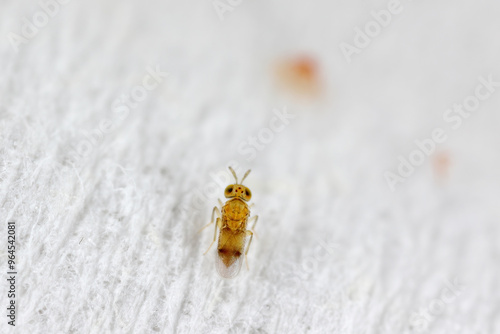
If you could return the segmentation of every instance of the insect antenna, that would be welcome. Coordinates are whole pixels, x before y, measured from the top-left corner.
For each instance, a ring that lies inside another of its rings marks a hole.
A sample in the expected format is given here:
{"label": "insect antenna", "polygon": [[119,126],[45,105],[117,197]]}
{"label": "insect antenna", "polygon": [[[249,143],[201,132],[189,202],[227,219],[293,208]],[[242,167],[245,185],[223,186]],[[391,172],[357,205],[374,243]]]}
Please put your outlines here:
{"label": "insect antenna", "polygon": [[234,177],[236,181],[236,184],[238,184],[238,180],[235,172],[232,167],[228,166],[230,167],[228,167]]}
{"label": "insect antenna", "polygon": [[248,175],[251,171],[251,169],[249,169],[244,175],[242,179],[240,184],[242,184],[244,180]]}

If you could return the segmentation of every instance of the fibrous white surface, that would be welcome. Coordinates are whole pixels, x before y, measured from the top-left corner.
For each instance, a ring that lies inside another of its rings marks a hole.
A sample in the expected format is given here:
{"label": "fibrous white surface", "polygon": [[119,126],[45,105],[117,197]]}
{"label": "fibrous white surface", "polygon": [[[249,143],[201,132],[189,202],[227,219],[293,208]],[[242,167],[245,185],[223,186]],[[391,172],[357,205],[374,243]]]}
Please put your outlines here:
{"label": "fibrous white surface", "polygon": [[[354,45],[356,27],[362,29],[393,2],[375,1],[147,1],[73,1],[56,5],[48,0],[40,2],[5,2],[0,5],[0,152],[1,253],[0,308],[6,307],[7,221],[17,221],[17,327],[10,327],[2,314],[0,333],[500,333],[499,253],[499,121],[500,87],[480,88],[489,94],[469,116],[446,121],[447,109],[469,100],[483,80],[500,81],[498,28],[500,5],[490,1],[402,1],[386,27],[347,61],[341,50],[342,42]],[[250,270],[243,269],[235,280],[224,280],[214,271],[214,246],[208,256],[202,256],[214,236],[211,226],[199,234],[229,179],[226,166],[233,165],[240,173],[253,168],[245,183],[253,191],[254,213],[260,216],[249,257]],[[322,88],[321,97],[298,99],[278,89],[272,80],[275,63],[304,53],[317,61]],[[397,174],[400,155],[407,159],[419,147],[413,142],[428,139],[437,127],[443,130],[445,138],[392,192],[385,178],[387,170]],[[28,24],[38,15],[38,28],[30,31]],[[12,34],[23,35],[30,35],[14,43]],[[251,149],[251,137],[257,138],[258,149]],[[45,25],[42,13],[51,12]]]}

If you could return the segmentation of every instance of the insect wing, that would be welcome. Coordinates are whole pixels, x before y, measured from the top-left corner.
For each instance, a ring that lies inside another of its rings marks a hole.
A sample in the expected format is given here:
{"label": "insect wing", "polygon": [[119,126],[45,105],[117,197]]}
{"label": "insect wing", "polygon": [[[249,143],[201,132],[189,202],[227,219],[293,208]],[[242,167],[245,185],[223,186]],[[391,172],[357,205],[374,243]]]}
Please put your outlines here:
{"label": "insect wing", "polygon": [[222,277],[227,278],[233,278],[238,275],[239,272],[241,268],[244,256],[243,254],[237,257],[235,257],[234,261],[228,266],[224,263],[223,258],[216,254],[216,258],[215,262],[217,271]]}

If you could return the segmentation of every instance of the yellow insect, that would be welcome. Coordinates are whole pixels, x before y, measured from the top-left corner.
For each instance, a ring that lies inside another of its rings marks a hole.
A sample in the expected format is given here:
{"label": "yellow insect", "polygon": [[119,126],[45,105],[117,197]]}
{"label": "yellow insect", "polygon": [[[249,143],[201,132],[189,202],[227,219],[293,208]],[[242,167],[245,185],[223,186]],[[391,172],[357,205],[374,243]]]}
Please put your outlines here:
{"label": "yellow insect", "polygon": [[[250,218],[250,207],[246,202],[250,200],[252,195],[250,189],[242,185],[243,181],[247,177],[251,170],[247,170],[239,184],[235,171],[230,167],[228,167],[235,179],[236,183],[228,185],[223,193],[228,199],[224,205],[219,198],[220,210],[216,205],[213,209],[210,223],[206,225],[203,229],[214,222],[214,215],[217,214],[214,234],[214,238],[210,246],[204,254],[208,252],[216,240],[217,234],[217,229],[219,229],[219,235],[217,247],[216,266],[218,273],[225,278],[233,278],[239,273],[242,262],[242,256],[244,253],[246,264],[248,269],[247,255],[253,238],[253,231],[258,219],[257,215]],[[253,221],[252,229],[248,230],[246,226]],[[245,251],[245,246],[248,235],[250,237]]]}

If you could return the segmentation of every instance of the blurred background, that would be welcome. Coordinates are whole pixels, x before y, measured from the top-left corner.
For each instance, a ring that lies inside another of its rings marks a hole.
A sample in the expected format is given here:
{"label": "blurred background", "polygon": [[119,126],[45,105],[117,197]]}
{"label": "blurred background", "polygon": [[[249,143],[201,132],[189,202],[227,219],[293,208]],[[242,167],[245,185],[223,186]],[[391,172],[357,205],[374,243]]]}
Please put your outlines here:
{"label": "blurred background", "polygon": [[[500,69],[499,4],[489,1],[263,1],[259,0],[113,1],[42,0],[36,1],[3,1],[0,5],[0,172],[1,220],[17,222],[18,272],[18,322],[15,329],[22,333],[500,333],[499,254],[499,142]],[[207,256],[202,255],[212,240],[212,227],[198,234],[231,179],[227,167],[232,165],[240,176],[249,168],[253,170],[244,183],[254,192],[252,213],[260,216],[246,268],[232,281],[219,277],[214,267],[215,246]],[[7,305],[7,282],[0,279],[1,300]],[[0,332],[17,332],[3,320]],[[0,257],[7,263],[7,247],[1,246]]]}

